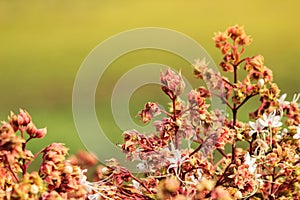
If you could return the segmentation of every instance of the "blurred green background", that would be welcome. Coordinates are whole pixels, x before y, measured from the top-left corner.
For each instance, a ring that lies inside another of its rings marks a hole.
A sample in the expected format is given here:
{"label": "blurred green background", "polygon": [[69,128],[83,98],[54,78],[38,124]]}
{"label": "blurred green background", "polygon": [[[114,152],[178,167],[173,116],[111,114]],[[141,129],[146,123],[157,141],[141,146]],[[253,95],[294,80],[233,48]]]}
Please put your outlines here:
{"label": "blurred green background", "polygon": [[[1,88],[0,115],[1,119],[6,119],[11,109],[17,113],[19,108],[24,108],[31,114],[35,123],[39,127],[47,126],[48,132],[46,139],[31,141],[31,146],[35,151],[52,142],[61,142],[66,144],[72,153],[84,147],[81,143],[75,128],[72,115],[72,90],[77,71],[85,58],[94,47],[109,37],[130,29],[145,27],[160,27],[172,29],[183,33],[191,37],[200,43],[218,64],[221,57],[212,40],[214,32],[223,31],[229,26],[236,24],[243,25],[254,41],[247,51],[247,55],[263,54],[265,58],[265,64],[273,70],[275,80],[284,92],[289,94],[290,101],[294,92],[299,92],[298,86],[300,45],[299,1],[284,1],[205,1],[193,0],[185,1],[173,0],[157,1],[134,0],[120,1],[112,0],[84,1],[78,0],[20,1],[12,0],[8,1],[0,0],[0,65],[1,73],[0,84]],[[130,53],[121,57],[112,64],[105,73],[104,78],[100,80],[96,98],[96,105],[99,121],[114,143],[121,142],[121,131],[114,123],[110,109],[110,98],[114,84],[126,71],[138,65],[153,62],[160,63],[180,69],[191,79],[192,69],[189,63],[167,52],[151,50],[144,50]],[[166,97],[162,96],[158,86],[146,86],[139,89],[132,97],[130,104],[130,110],[133,118],[146,101],[151,100],[166,103]],[[247,121],[247,115],[245,111],[241,116]]]}

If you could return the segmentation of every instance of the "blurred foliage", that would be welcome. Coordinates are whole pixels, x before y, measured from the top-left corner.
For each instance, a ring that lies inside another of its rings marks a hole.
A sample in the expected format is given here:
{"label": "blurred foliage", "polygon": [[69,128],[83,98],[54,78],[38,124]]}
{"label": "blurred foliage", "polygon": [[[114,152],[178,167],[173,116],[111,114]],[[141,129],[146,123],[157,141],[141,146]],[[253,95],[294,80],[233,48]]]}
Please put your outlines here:
{"label": "blurred foliage", "polygon": [[[213,32],[222,31],[228,26],[236,24],[244,25],[246,31],[255,41],[248,51],[249,55],[262,54],[265,58],[266,65],[273,70],[275,80],[284,92],[289,94],[288,99],[291,100],[293,93],[298,92],[298,75],[300,71],[298,63],[300,44],[300,25],[298,21],[300,14],[298,10],[300,3],[295,0],[285,2],[279,1],[261,1],[257,0],[245,2],[237,1],[203,1],[195,0],[185,1],[173,0],[157,1],[136,0],[120,1],[115,0],[107,1],[100,0],[82,1],[78,0],[18,1],[14,0],[8,1],[0,0],[0,52],[1,88],[0,115],[1,119],[5,119],[11,109],[15,111],[20,107],[30,111],[37,125],[48,127],[47,142],[65,142],[72,152],[83,147],[77,134],[72,116],[72,89],[76,74],[82,62],[92,49],[101,42],[113,35],[130,29],[144,27],[162,27],[171,29],[184,33],[199,42],[218,64],[221,57],[212,40]],[[152,62],[161,63],[179,69],[197,86],[197,82],[192,81],[192,69],[190,64],[170,53],[153,50],[141,50],[122,56],[111,65],[100,80],[96,98],[99,121],[105,130],[109,131],[108,137],[117,142],[121,140],[119,128],[114,124],[110,108],[110,97],[114,85],[120,76],[130,69],[138,65]],[[141,88],[133,95],[130,105],[130,111],[133,118],[145,102],[152,99],[166,103],[166,99],[158,92],[159,88],[155,86],[146,86]],[[37,149],[46,144],[31,143]],[[248,119],[245,114],[244,120]]]}

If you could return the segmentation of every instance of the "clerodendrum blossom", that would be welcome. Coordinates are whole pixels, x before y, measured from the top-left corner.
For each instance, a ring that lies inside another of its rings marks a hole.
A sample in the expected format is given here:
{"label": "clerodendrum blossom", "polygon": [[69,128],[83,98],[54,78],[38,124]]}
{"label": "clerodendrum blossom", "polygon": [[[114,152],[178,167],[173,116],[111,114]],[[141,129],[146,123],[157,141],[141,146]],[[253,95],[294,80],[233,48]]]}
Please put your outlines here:
{"label": "clerodendrum blossom", "polygon": [[257,165],[255,164],[256,160],[255,158],[251,158],[250,154],[247,152],[244,157],[245,159],[245,164],[248,165],[249,172],[252,174],[254,174],[256,170]]}
{"label": "clerodendrum blossom", "polygon": [[[287,95],[280,96],[280,90],[273,80],[272,71],[266,67],[263,55],[245,56],[245,49],[252,41],[241,26],[235,25],[215,34],[214,41],[223,56],[220,66],[224,73],[232,73],[232,80],[211,69],[205,59],[196,60],[193,71],[196,77],[204,80],[208,88],[200,87],[189,92],[187,97],[183,96],[185,85],[181,74],[168,69],[160,74],[162,90],[171,100],[167,110],[158,107],[158,103],[148,102],[138,114],[144,124],[159,114],[164,115],[152,123],[156,129],[147,135],[135,130],[128,130],[123,133],[124,141],[120,146],[128,161],[138,161],[136,166],[140,173],[140,178],[136,177],[127,169],[119,164],[117,160],[112,158],[103,165],[97,166],[92,181],[88,181],[87,169],[91,170],[98,160],[91,154],[81,152],[67,159],[67,148],[61,143],[52,143],[34,155],[26,148],[29,140],[43,138],[47,130],[36,128],[29,114],[22,109],[18,115],[11,113],[8,123],[4,121],[0,127],[0,199],[81,199],[100,200],[104,199],[125,200],[172,200],[190,199],[231,200],[243,199],[256,200],[260,199],[271,200],[300,199],[300,117],[298,101],[300,94],[296,94],[290,102],[285,100]],[[248,115],[254,121],[244,122],[240,120],[240,108],[256,95],[261,102],[256,110]],[[219,98],[228,108],[229,113],[212,109],[208,103],[210,97]],[[28,173],[27,169],[31,162],[42,153],[42,161],[38,172]],[[246,74],[242,80],[239,71],[244,70]],[[217,152],[220,158],[212,157]]]}
{"label": "clerodendrum blossom", "polygon": [[281,117],[282,116],[276,115],[276,110],[273,111],[273,112],[268,115],[264,114],[263,113],[263,118],[261,119],[260,117],[259,122],[260,124],[265,127],[269,127],[274,128],[282,126]]}
{"label": "clerodendrum blossom", "polygon": [[162,71],[160,77],[160,78],[163,88],[163,89],[167,95],[171,98],[177,97],[181,95],[183,93],[185,86],[185,84],[182,78],[181,73],[177,74],[173,71],[168,68],[165,74]]}
{"label": "clerodendrum blossom", "polygon": [[[165,115],[153,122],[156,129],[151,133],[146,135],[135,130],[131,130],[123,132],[124,142],[121,147],[129,161],[138,161],[137,167],[144,178],[139,179],[131,175],[129,171],[120,166],[114,160],[98,171],[98,182],[88,182],[86,176],[82,174],[82,183],[90,191],[88,198],[93,199],[101,198],[124,199],[193,199],[229,200],[244,199],[254,200],[261,199],[272,200],[299,199],[300,193],[300,155],[300,118],[298,101],[300,95],[296,95],[291,103],[285,100],[286,95],[280,96],[280,91],[278,87],[273,81],[273,75],[271,70],[265,66],[264,57],[260,54],[248,57],[244,55],[245,49],[252,41],[241,26],[235,25],[222,32],[216,33],[214,39],[216,47],[221,50],[223,57],[220,63],[221,69],[227,73],[233,73],[233,81],[210,68],[204,57],[193,64],[195,77],[203,79],[207,85],[208,90],[203,87],[196,88],[188,93],[187,102],[182,95],[185,85],[180,73],[176,73],[170,69],[160,73],[163,92],[171,99],[168,111],[158,107],[158,103],[148,102],[139,114],[143,122],[147,123],[158,114]],[[255,121],[247,123],[237,119],[240,115],[240,108],[255,96],[259,96],[260,104],[256,110],[248,115]],[[227,106],[231,116],[216,110],[212,110],[207,102],[210,96],[218,98]],[[243,80],[239,80],[239,70],[243,70],[247,73]],[[221,155],[221,159],[214,159],[212,154],[217,151]]]}
{"label": "clerodendrum blossom", "polygon": [[145,105],[144,109],[139,112],[138,115],[141,119],[143,122],[144,123],[148,123],[152,118],[161,114],[160,108],[159,107],[157,103],[149,102]]}

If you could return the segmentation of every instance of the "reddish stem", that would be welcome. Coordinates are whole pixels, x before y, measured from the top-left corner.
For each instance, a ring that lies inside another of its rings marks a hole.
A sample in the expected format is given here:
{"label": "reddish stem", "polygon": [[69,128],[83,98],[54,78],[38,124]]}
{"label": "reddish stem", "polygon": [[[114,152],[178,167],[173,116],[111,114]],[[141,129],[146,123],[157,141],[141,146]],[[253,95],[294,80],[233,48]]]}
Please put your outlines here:
{"label": "reddish stem", "polygon": [[179,128],[176,124],[177,117],[176,112],[176,101],[177,97],[175,95],[172,99],[173,111],[173,115],[172,119],[175,125],[175,132],[174,136],[175,148],[178,149],[179,145],[178,132],[178,128]]}
{"label": "reddish stem", "polygon": [[[19,183],[19,179],[17,175],[12,169],[10,164],[7,165],[8,169],[13,176],[17,183],[18,181]],[[6,154],[6,156],[6,162],[8,159]]]}
{"label": "reddish stem", "polygon": [[162,109],[160,109],[161,112],[165,114],[169,117],[172,117],[172,114],[171,114],[166,111]]}
{"label": "reddish stem", "polygon": [[270,199],[271,199],[275,198],[271,195],[274,193],[275,186],[274,182],[275,184],[276,177],[275,179],[276,168],[275,167],[273,168],[272,177],[271,190],[269,195]]}
{"label": "reddish stem", "polygon": [[[236,62],[232,64],[232,65],[234,69],[234,83],[233,85],[237,84],[238,80],[238,73],[237,71],[240,64],[245,61],[245,59],[239,60],[239,54],[237,50],[236,43],[235,39],[233,42],[233,46],[232,47],[233,53],[236,57]],[[216,184],[216,186],[221,185],[223,182],[225,175],[227,172],[230,166],[235,163],[236,155],[236,141],[234,138],[232,145],[232,155],[230,164],[226,167],[223,173],[220,177]],[[238,109],[251,97],[247,98],[239,105],[238,105],[235,103],[233,103],[233,106],[227,106],[231,109],[233,117],[233,123],[232,128],[235,129],[237,122],[237,117]],[[228,102],[227,105],[229,104]]]}
{"label": "reddish stem", "polygon": [[241,106],[245,104],[248,100],[255,96],[259,94],[260,93],[254,93],[256,94],[252,94],[246,97],[241,104],[238,105],[236,109],[238,110]]}
{"label": "reddish stem", "polygon": [[[236,104],[234,104],[234,106],[232,110],[233,116],[233,126],[232,128],[236,129],[235,128],[237,120],[237,113]],[[234,138],[232,146],[232,163],[235,163],[236,153],[236,141]]]}
{"label": "reddish stem", "polygon": [[25,169],[25,173],[28,167],[32,162],[33,161],[43,152],[45,148],[43,148],[43,149],[36,153],[31,160],[24,164]]}
{"label": "reddish stem", "polygon": [[210,93],[213,95],[220,98],[224,103],[225,101],[225,103],[232,111],[233,108],[229,103],[227,99],[223,96],[215,93]]}
{"label": "reddish stem", "polygon": [[131,178],[138,182],[140,184],[151,194],[152,194],[152,193],[148,187],[140,180],[131,174]]}
{"label": "reddish stem", "polygon": [[228,158],[227,154],[221,149],[219,148],[216,149],[224,156],[222,157]]}
{"label": "reddish stem", "polygon": [[189,158],[190,157],[200,150],[202,146],[202,142],[193,152],[189,154]]}

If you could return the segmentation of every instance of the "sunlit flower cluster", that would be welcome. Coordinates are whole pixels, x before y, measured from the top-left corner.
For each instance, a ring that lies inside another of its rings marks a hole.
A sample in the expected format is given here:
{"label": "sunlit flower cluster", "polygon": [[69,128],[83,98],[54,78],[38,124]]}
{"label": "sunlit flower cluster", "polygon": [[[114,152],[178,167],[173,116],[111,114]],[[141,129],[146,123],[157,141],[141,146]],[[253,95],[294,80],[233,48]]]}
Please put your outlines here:
{"label": "sunlit flower cluster", "polygon": [[[39,129],[35,127],[29,114],[25,111],[21,109],[19,114],[15,115],[13,112],[9,117],[9,122],[2,122],[0,129],[0,199],[41,199],[45,200],[60,199],[84,199],[87,192],[84,186],[80,184],[80,178],[81,170],[79,166],[71,164],[66,158],[68,149],[61,144],[57,143],[50,144],[49,146],[34,154],[27,148],[27,144],[33,139],[39,139],[44,137],[46,133],[46,128]],[[42,162],[38,171],[29,172],[28,169],[29,165],[42,153]]]}
{"label": "sunlit flower cluster", "polygon": [[[196,77],[204,80],[208,88],[200,87],[188,93],[188,101],[183,101],[180,97],[183,92],[184,86],[180,72],[178,75],[169,68],[166,73],[161,73],[162,90],[171,99],[168,110],[163,110],[154,103],[148,102],[139,115],[142,122],[147,123],[153,120],[153,124],[156,128],[156,133],[145,135],[135,130],[124,131],[124,143],[121,147],[129,160],[135,160],[139,161],[137,168],[146,177],[142,180],[155,180],[155,184],[145,185],[148,189],[142,192],[144,199],[281,199],[297,199],[299,195],[300,167],[299,153],[300,141],[299,108],[298,103],[299,95],[295,95],[291,102],[285,100],[286,94],[281,95],[278,87],[273,81],[273,75],[271,70],[265,66],[263,55],[243,57],[246,46],[253,41],[240,26],[235,25],[224,32],[217,33],[214,38],[216,45],[224,56],[220,65],[224,72],[233,72],[233,81],[211,69],[205,59],[198,60],[193,64]],[[238,115],[240,108],[255,96],[259,97],[260,103],[257,109],[249,114],[250,122],[240,122]],[[211,97],[218,97],[229,109],[229,116],[221,110],[214,110],[210,109],[209,101]],[[247,74],[242,79],[238,72],[243,68]],[[159,120],[155,120],[155,115],[165,115]],[[132,182],[136,189],[136,183]],[[218,151],[219,156],[215,156]]]}
{"label": "sunlit flower cluster", "polygon": [[[252,41],[241,26],[235,25],[222,32],[216,33],[214,39],[216,47],[221,50],[223,57],[220,65],[223,72],[232,73],[232,80],[211,69],[205,59],[196,60],[193,65],[195,77],[205,81],[207,89],[202,86],[190,91],[186,98],[181,97],[184,93],[185,85],[181,74],[168,69],[160,74],[163,93],[168,96],[170,102],[165,109],[156,102],[148,102],[138,114],[143,123],[152,123],[156,130],[145,135],[136,130],[128,130],[123,133],[124,140],[119,149],[126,154],[127,161],[136,161],[139,174],[134,174],[120,164],[113,158],[102,164],[97,166],[97,158],[91,153],[81,151],[67,159],[67,148],[59,143],[53,143],[34,155],[25,146],[31,139],[42,138],[46,133],[46,129],[36,129],[28,113],[22,110],[16,115],[12,113],[8,123],[4,121],[0,129],[0,199],[81,199],[100,200],[104,199],[143,200],[159,199],[164,200],[197,200],[206,199],[213,200],[262,199],[271,200],[300,199],[300,125],[299,102],[300,94],[296,94],[289,102],[286,94],[280,95],[279,87],[274,83],[272,71],[264,65],[264,56],[258,55],[248,57],[244,55],[245,49]],[[249,119],[244,121],[246,115],[239,110],[253,97],[259,97],[258,107],[249,114]],[[38,172],[27,173],[28,164],[42,153],[42,161]],[[210,108],[211,98],[219,98],[228,111]]]}

